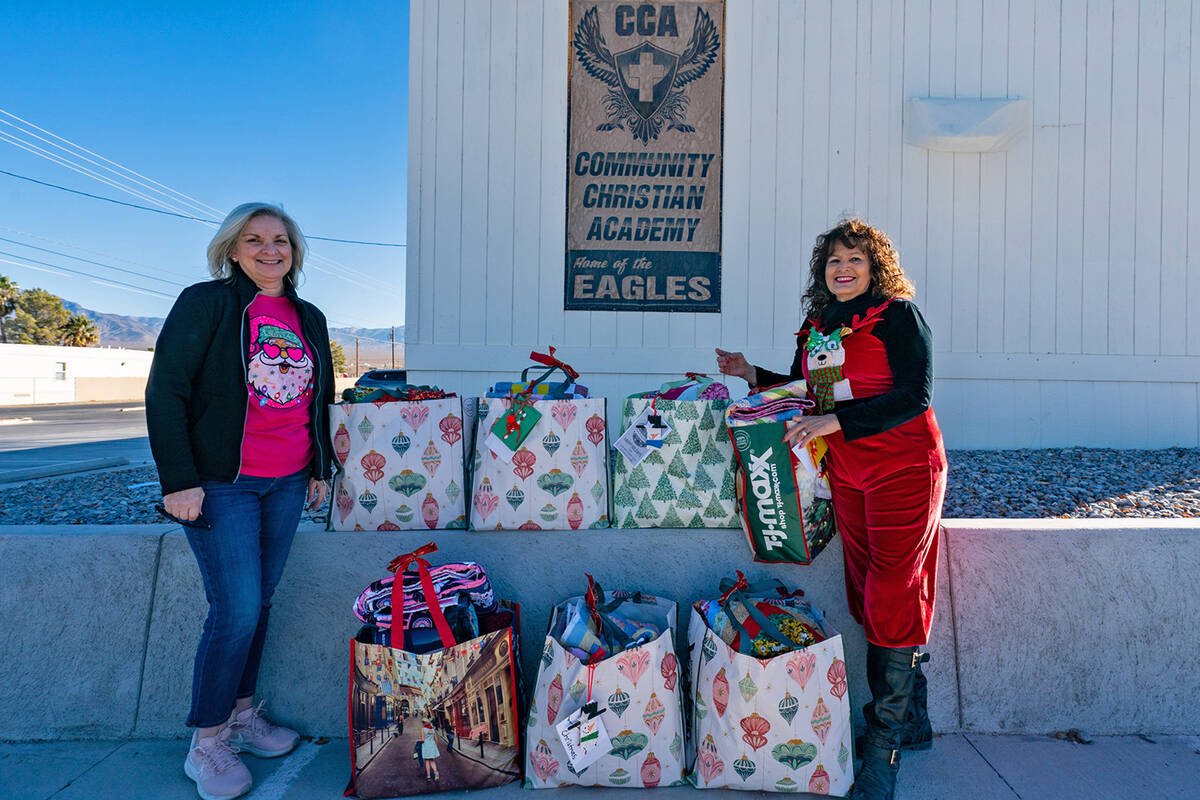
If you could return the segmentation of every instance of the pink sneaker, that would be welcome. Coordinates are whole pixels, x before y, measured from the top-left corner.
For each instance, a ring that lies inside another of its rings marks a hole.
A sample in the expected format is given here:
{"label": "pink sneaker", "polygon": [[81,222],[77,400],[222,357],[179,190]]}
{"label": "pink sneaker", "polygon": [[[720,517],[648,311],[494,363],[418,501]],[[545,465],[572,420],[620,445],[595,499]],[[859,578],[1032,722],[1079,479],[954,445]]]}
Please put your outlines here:
{"label": "pink sneaker", "polygon": [[205,800],[229,800],[247,792],[252,787],[252,775],[228,743],[229,728],[225,727],[216,736],[200,739],[197,734],[193,735],[191,747],[185,760],[184,770],[188,777],[196,782],[198,794]]}
{"label": "pink sneaker", "polygon": [[268,758],[282,756],[294,749],[299,741],[299,734],[288,728],[276,725],[268,721],[263,712],[263,703],[258,704],[239,713],[235,711],[227,727],[230,745],[238,751],[244,751],[260,757]]}

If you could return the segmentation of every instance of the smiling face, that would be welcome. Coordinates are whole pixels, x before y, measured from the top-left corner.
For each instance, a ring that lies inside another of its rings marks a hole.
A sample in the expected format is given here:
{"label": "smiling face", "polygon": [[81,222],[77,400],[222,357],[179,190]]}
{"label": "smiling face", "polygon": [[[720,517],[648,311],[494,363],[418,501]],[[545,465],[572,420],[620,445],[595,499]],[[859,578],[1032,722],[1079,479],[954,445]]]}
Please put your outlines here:
{"label": "smiling face", "polygon": [[281,296],[283,292],[283,281],[292,268],[292,246],[285,227],[281,220],[271,215],[263,214],[250,219],[240,232],[230,256],[264,293],[273,296]]}
{"label": "smiling face", "polygon": [[871,276],[870,258],[867,253],[858,247],[848,248],[840,242],[834,242],[825,265],[825,279],[827,287],[837,300],[844,302],[852,299],[866,292],[870,286]]}

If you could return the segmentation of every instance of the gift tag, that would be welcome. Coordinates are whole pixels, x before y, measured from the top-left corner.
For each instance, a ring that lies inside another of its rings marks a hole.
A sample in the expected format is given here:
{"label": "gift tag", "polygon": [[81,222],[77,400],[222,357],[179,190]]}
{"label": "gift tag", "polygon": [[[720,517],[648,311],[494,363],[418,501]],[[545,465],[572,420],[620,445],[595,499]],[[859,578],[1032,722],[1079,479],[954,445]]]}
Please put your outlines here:
{"label": "gift tag", "polygon": [[612,746],[610,737],[601,718],[604,710],[598,710],[596,702],[591,702],[571,714],[555,726],[572,768],[577,772],[581,772],[611,750]]}
{"label": "gift tag", "polygon": [[[486,441],[489,447],[497,456],[511,462],[511,455],[517,450],[541,417],[541,413],[523,398],[514,398],[513,406],[491,426],[491,434]],[[506,448],[508,452],[507,459],[502,451]]]}
{"label": "gift tag", "polygon": [[643,428],[643,435],[647,446],[657,448],[662,448],[665,436],[670,432],[670,427],[665,424],[660,415],[654,414],[650,414]]}
{"label": "gift tag", "polygon": [[[651,447],[662,447],[662,440],[671,430],[670,426],[663,423],[659,415],[652,415],[651,410],[648,406],[634,421],[632,425],[613,443],[613,447],[618,450],[627,461],[630,467],[636,467],[649,453]],[[656,443],[651,443],[648,437],[648,433],[651,428],[655,429],[658,437]],[[654,425],[651,420],[652,416],[658,418],[658,425]]]}

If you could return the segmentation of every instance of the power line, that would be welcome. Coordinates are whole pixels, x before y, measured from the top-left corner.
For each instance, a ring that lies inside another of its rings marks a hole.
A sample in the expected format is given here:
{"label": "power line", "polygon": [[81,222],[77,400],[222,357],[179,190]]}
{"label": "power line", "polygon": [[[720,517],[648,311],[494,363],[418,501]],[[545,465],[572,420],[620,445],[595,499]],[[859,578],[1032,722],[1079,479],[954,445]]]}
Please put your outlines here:
{"label": "power line", "polygon": [[72,255],[59,251],[29,244],[4,237],[0,237],[0,241],[6,242],[28,248],[105,268],[181,287],[185,287],[185,284],[112,265]]}
{"label": "power line", "polygon": [[[78,195],[122,206],[187,220],[197,221],[213,225],[219,225],[219,221],[142,205],[94,194],[39,180],[0,169],[0,173],[11,177]],[[330,242],[386,247],[407,248],[405,243],[391,243],[319,236],[306,233],[304,238]],[[73,169],[80,170],[64,162],[53,153],[41,156]],[[0,132],[0,139],[4,139],[26,150],[34,150]],[[89,176],[113,186],[107,178],[93,174]]]}
{"label": "power line", "polygon": [[[82,276],[100,284],[122,288],[144,294],[159,296],[169,299],[174,299],[173,295],[123,282],[86,272],[72,269],[10,253],[0,250],[0,255],[20,259],[22,261],[14,261],[0,257],[0,262],[7,263],[34,270],[59,274],[67,273]],[[34,266],[34,263],[51,269],[45,269]]]}
{"label": "power line", "polygon": [[132,267],[140,267],[150,270],[161,270],[163,274],[187,280],[196,280],[199,275],[207,274],[207,267],[198,268],[190,274],[183,274],[179,272],[167,270],[158,265],[151,265],[106,252],[83,247],[74,243],[60,240],[3,225],[0,225],[0,231],[13,235],[17,235],[49,244],[58,246],[119,262]]}

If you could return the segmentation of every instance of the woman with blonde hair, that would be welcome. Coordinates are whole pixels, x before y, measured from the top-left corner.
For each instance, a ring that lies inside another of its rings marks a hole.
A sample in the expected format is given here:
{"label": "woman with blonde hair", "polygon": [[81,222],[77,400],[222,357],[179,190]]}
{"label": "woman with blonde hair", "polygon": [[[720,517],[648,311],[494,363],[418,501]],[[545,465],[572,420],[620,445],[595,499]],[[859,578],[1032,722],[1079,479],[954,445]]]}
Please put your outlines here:
{"label": "woman with blonde hair", "polygon": [[947,466],[942,437],[930,405],[933,381],[931,335],[923,317],[911,300],[915,290],[901,268],[897,252],[885,233],[857,219],[845,220],[818,237],[812,253],[804,323],[799,333],[795,358],[788,375],[750,365],[741,354],[717,349],[719,370],[763,387],[803,378],[818,413],[792,422],[784,440],[803,446],[820,435],[828,445],[827,464],[837,525],[842,535],[846,592],[851,615],[864,627],[868,643],[867,676],[873,700],[863,710],[868,725],[860,752],[864,761],[851,796],[860,800],[891,800],[902,749],[928,749],[932,740],[921,664],[929,658],[918,649],[927,644],[934,610],[939,529]]}
{"label": "woman with blonde hair", "polygon": [[147,428],[163,494],[162,513],[182,524],[200,571],[209,607],[194,663],[191,710],[186,723],[195,729],[184,768],[205,800],[227,800],[248,791],[253,781],[238,752],[273,758],[289,752],[298,742],[297,732],[270,723],[254,697],[273,593],[281,576],[304,505],[314,510],[325,501],[332,460],[325,413],[335,394],[325,315],[295,293],[307,247],[297,225],[280,207],[263,203],[247,203],[231,211],[207,247],[211,281],[186,287],[174,304],[159,335],[146,391]]}

